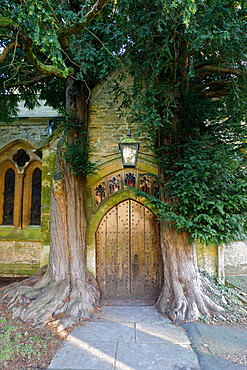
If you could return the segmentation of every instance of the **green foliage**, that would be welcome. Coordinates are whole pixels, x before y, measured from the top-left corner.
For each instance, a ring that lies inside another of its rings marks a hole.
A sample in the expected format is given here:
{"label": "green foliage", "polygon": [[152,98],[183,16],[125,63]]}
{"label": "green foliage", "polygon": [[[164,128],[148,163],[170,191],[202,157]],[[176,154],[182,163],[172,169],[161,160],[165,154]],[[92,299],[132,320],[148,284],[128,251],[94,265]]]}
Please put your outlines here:
{"label": "green foliage", "polygon": [[[55,2],[38,0],[21,2],[17,0],[10,1],[0,1],[0,17],[5,17],[0,20],[0,49],[4,50],[17,40],[18,45],[13,48],[4,61],[0,63],[1,70],[0,79],[0,91],[2,96],[7,95],[10,109],[0,109],[0,120],[7,122],[12,121],[16,115],[19,101],[24,101],[28,107],[36,104],[38,98],[44,99],[46,103],[57,109],[65,105],[66,78],[71,77],[84,81],[89,99],[93,87],[109,74],[119,61],[113,50],[116,44],[111,41],[118,38],[113,20],[115,16],[112,10],[115,5],[109,4],[106,10],[85,28],[67,36],[69,27],[79,25],[85,20],[85,16],[91,9],[92,3],[88,1],[81,3],[76,0]],[[9,19],[16,26],[20,26],[21,30],[15,31],[5,27],[2,19]],[[33,63],[34,58],[41,67],[39,71]],[[60,80],[55,74],[55,70],[59,71]],[[26,48],[31,45],[29,52]]]}
{"label": "green foliage", "polygon": [[74,175],[77,176],[88,176],[93,174],[96,172],[97,166],[95,163],[90,162],[89,157],[89,149],[90,147],[87,139],[84,134],[83,137],[77,138],[72,144],[68,138],[65,142],[65,152],[64,157],[66,161],[71,167]]}
{"label": "green foliage", "polygon": [[97,168],[97,164],[91,162],[89,158],[90,154],[92,148],[88,138],[88,133],[82,129],[84,126],[84,121],[80,121],[76,116],[76,115],[71,113],[67,115],[67,118],[62,123],[65,138],[63,142],[64,146],[63,156],[65,160],[72,170],[74,175],[79,177],[84,176],[89,176],[95,173]]}
{"label": "green foliage", "polygon": [[212,2],[198,1],[170,1],[162,0],[141,2],[133,0],[120,4],[124,7],[128,7],[129,20],[125,19],[124,26],[129,36],[129,42],[126,46],[126,64],[134,80],[132,102],[122,96],[132,108],[131,112],[134,116],[134,121],[142,124],[142,130],[152,136],[154,141],[154,150],[157,156],[161,176],[160,180],[162,188],[159,199],[145,195],[160,218],[179,230],[187,230],[193,239],[209,243],[219,243],[246,238],[246,181],[245,156],[246,126],[244,122],[247,112],[246,78],[247,74],[246,3],[232,2],[217,0]]}
{"label": "green foliage", "polygon": [[165,183],[160,195],[164,202],[153,197],[148,196],[148,201],[161,219],[167,221],[170,225],[175,227],[182,231],[185,229],[191,234],[192,239],[208,243],[212,242],[218,244],[246,238],[245,230],[246,220],[247,198],[246,192],[247,176],[245,165],[245,154],[237,148],[233,144],[221,142],[213,142],[214,138],[211,134],[206,134],[201,138],[198,132],[194,137],[187,138],[186,142],[177,146],[174,150],[180,151],[182,157],[173,160],[172,166],[168,159],[162,160],[162,167],[166,161],[168,167],[164,168],[164,175],[170,180]]}

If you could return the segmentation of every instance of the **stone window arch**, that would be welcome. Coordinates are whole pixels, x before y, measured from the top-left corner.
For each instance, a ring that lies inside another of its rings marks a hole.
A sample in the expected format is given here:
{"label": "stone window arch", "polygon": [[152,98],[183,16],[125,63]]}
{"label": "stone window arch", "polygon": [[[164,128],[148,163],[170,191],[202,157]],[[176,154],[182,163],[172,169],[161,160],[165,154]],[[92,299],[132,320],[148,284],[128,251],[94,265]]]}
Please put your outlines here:
{"label": "stone window arch", "polygon": [[33,148],[29,145],[21,143],[15,143],[16,145],[9,145],[6,149],[1,151],[0,156],[0,225],[5,226],[13,226],[19,228],[24,228],[33,225],[40,225],[41,211],[41,186],[42,168],[41,159],[33,152]]}

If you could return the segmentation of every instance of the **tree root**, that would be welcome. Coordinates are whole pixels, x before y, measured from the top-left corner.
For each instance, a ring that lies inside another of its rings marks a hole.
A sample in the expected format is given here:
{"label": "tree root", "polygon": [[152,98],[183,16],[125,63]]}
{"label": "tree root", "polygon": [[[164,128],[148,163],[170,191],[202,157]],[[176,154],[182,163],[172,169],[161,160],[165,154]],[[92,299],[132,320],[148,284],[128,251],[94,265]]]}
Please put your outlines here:
{"label": "tree root", "polygon": [[[202,317],[220,316],[224,309],[221,305],[226,303],[225,299],[216,287],[212,285],[208,279],[201,275],[198,282],[191,284],[183,284],[178,281],[173,281],[173,287],[172,291],[164,286],[156,304],[158,311],[164,314],[167,314],[170,319],[174,322],[197,321]],[[212,298],[212,294],[216,297],[215,302]]]}
{"label": "tree root", "polygon": [[21,282],[12,284],[4,289],[4,294],[1,299],[8,299],[8,303],[7,308],[13,310],[13,318],[27,322],[31,322],[34,326],[39,327],[43,326],[48,323],[55,320],[60,323],[65,327],[71,326],[78,321],[89,318],[99,301],[100,296],[96,280],[87,272],[85,280],[81,279],[71,282],[69,277],[58,282],[50,278],[47,272],[43,277],[39,271],[39,274]]}

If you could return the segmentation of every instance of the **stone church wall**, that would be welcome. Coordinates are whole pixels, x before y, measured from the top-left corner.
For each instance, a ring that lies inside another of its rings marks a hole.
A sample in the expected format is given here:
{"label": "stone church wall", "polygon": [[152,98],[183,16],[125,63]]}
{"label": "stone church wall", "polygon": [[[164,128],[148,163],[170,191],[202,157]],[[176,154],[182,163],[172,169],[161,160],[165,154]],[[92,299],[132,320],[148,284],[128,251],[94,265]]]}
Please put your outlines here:
{"label": "stone church wall", "polygon": [[[28,276],[35,273],[40,267],[40,261],[42,249],[42,239],[41,226],[37,225],[27,226],[23,220],[21,225],[0,225],[0,276]],[[7,160],[10,164],[13,159],[13,154],[21,148],[28,152],[31,158],[31,162],[36,160],[37,164],[41,162],[40,158],[33,152],[45,141],[49,134],[49,116],[54,116],[56,112],[47,112],[46,108],[43,115],[41,107],[34,113],[22,107],[20,114],[20,119],[16,122],[12,124],[8,124],[0,123],[0,172]],[[31,180],[30,176],[24,176],[25,188],[31,188]],[[24,199],[24,203],[30,203],[31,191],[28,191]],[[15,192],[15,206],[14,213],[18,212],[16,208],[19,208],[19,201]],[[16,179],[17,183],[19,179],[19,174]],[[39,117],[40,113],[43,117]]]}
{"label": "stone church wall", "polygon": [[225,262],[225,272],[226,276],[229,275],[243,275],[243,274],[247,275],[247,241],[243,242],[238,242],[232,243],[226,246],[225,247],[225,254],[224,258]]}

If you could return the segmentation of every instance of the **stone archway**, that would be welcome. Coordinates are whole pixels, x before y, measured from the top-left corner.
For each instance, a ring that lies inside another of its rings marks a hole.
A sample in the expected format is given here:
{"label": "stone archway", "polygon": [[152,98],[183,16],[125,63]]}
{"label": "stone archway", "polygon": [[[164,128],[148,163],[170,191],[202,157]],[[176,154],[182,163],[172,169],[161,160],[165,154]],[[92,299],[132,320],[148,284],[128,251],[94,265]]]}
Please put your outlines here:
{"label": "stone archway", "polygon": [[157,297],[160,292],[162,286],[163,266],[161,251],[159,240],[159,226],[154,214],[146,207],[132,199],[128,199],[112,207],[102,218],[96,231],[96,275],[100,288],[101,293],[103,297],[123,298],[134,297]]}

